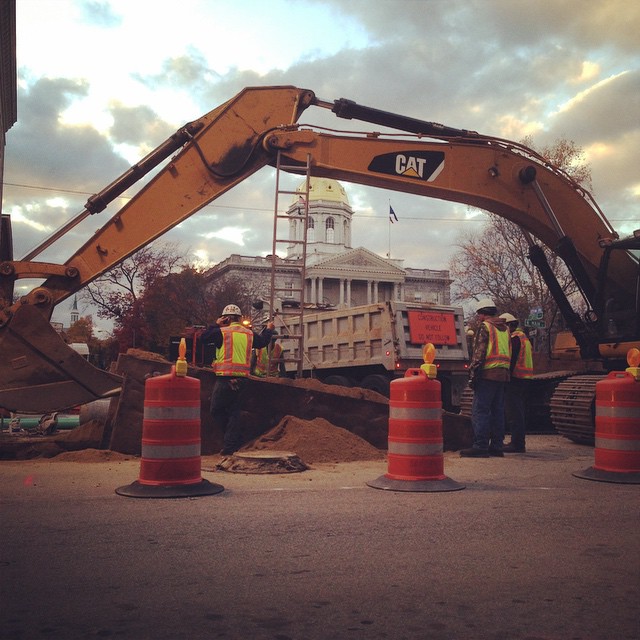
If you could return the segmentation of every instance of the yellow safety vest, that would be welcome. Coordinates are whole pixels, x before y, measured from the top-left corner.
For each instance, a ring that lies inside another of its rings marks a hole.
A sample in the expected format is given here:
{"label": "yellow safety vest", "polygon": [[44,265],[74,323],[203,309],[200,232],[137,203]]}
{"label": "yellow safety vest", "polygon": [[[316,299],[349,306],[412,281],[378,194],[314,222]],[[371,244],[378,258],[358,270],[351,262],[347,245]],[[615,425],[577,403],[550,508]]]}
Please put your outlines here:
{"label": "yellow safety vest", "polygon": [[520,348],[517,361],[513,370],[512,374],[515,378],[528,379],[533,377],[533,367],[532,346],[530,341],[522,329],[518,328],[510,335],[518,337],[520,344]]}
{"label": "yellow safety vest", "polygon": [[222,347],[216,349],[216,357],[212,364],[215,374],[219,376],[224,376],[245,377],[249,375],[250,371],[252,347],[253,343],[253,331],[239,323],[231,323],[228,327],[221,327],[223,339],[223,343]]}
{"label": "yellow safety vest", "polygon": [[503,368],[510,369],[511,351],[511,338],[508,330],[500,331],[492,324],[484,321],[483,324],[487,329],[489,336],[485,360],[483,364],[483,369],[490,369]]}
{"label": "yellow safety vest", "polygon": [[276,342],[273,346],[271,356],[271,366],[269,369],[269,357],[268,348],[263,348],[256,351],[256,362],[254,370],[254,375],[261,377],[266,377],[268,370],[271,377],[279,377],[279,367],[280,363],[277,361],[280,359],[282,352],[282,346]]}

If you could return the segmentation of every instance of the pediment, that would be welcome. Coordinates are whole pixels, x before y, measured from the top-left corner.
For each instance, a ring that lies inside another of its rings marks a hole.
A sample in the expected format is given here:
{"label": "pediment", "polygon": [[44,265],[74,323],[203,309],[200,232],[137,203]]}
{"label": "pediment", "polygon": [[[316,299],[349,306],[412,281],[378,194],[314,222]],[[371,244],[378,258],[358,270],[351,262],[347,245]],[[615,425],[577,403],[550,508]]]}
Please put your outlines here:
{"label": "pediment", "polygon": [[404,270],[387,260],[364,248],[360,247],[324,259],[317,262],[306,270],[310,275],[330,272],[384,274],[388,276],[393,275],[400,277],[404,275]]}

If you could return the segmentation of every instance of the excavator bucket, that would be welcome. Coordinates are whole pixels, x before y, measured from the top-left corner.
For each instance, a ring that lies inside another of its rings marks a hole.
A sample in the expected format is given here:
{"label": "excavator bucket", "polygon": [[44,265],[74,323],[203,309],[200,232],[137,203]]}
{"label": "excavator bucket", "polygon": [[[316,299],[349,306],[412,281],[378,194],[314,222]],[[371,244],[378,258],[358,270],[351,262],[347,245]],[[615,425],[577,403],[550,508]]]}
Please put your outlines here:
{"label": "excavator bucket", "polygon": [[12,412],[29,413],[48,413],[68,409],[101,398],[109,397],[119,393],[122,383],[121,377],[95,368],[65,343],[39,311],[31,305],[19,306],[10,319],[0,330],[0,406]]}

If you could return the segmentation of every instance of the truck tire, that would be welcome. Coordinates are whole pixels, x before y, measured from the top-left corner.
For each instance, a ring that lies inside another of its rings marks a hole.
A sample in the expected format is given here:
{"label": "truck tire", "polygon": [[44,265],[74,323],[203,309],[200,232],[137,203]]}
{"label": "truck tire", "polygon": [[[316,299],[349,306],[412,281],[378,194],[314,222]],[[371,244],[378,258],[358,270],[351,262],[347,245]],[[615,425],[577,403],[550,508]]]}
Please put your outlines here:
{"label": "truck tire", "polygon": [[329,375],[325,379],[321,381],[325,384],[330,385],[349,387],[353,387],[352,381],[348,377],[340,375]]}
{"label": "truck tire", "polygon": [[385,376],[381,374],[373,374],[365,377],[360,384],[361,387],[367,389],[374,391],[388,398],[390,394],[390,380]]}

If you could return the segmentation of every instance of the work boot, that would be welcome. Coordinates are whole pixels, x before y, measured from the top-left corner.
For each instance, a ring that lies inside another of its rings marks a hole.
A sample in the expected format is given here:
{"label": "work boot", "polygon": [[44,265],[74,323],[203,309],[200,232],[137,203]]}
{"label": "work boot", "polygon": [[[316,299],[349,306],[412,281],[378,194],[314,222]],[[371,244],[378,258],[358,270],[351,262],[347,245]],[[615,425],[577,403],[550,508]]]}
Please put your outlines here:
{"label": "work boot", "polygon": [[490,457],[489,451],[485,449],[476,448],[476,447],[469,448],[463,449],[459,452],[461,457],[473,457],[486,458]]}
{"label": "work boot", "polygon": [[526,451],[524,444],[520,447],[515,446],[513,443],[508,443],[510,444],[506,444],[503,448],[504,453],[525,453]]}
{"label": "work boot", "polygon": [[504,457],[504,455],[503,450],[496,449],[492,448],[489,448],[489,455],[492,457]]}

